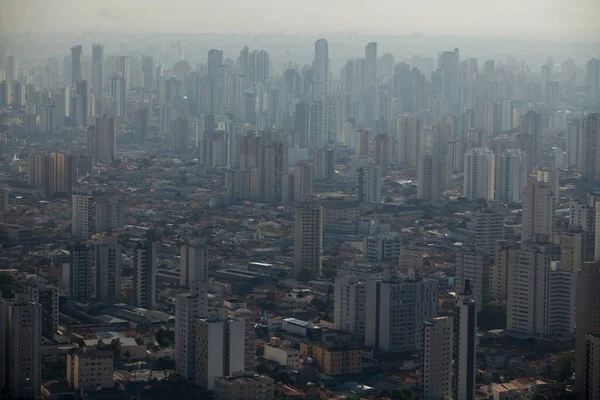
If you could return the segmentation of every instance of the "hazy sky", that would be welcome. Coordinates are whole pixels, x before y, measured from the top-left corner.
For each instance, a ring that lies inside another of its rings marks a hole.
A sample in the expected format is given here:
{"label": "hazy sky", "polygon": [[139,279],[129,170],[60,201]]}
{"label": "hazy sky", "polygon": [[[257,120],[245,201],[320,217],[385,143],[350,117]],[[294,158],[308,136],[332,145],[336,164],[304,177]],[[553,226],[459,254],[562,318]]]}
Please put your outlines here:
{"label": "hazy sky", "polygon": [[427,34],[456,34],[474,36],[480,35],[536,39],[548,35],[553,39],[562,36],[569,39],[600,38],[600,0],[357,0],[55,0],[0,0],[0,30],[16,32],[162,32],[166,33],[191,32],[279,33],[321,35],[342,32],[355,32],[361,34],[405,34],[416,32]]}

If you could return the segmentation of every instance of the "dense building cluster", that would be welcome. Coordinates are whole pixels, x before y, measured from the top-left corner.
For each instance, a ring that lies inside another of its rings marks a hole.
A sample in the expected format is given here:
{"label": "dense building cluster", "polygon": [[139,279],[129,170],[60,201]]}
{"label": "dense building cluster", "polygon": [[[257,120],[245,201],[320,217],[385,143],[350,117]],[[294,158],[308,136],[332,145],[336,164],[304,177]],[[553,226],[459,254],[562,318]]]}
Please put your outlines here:
{"label": "dense building cluster", "polygon": [[214,398],[218,399],[339,398],[501,399],[600,399],[600,170],[600,59],[588,57],[531,65],[510,55],[484,60],[455,48],[433,56],[401,55],[386,43],[367,42],[363,57],[329,55],[338,51],[334,42],[318,38],[304,64],[288,60],[293,54],[244,47],[239,51],[214,49],[190,39],[162,46],[77,44],[57,55],[46,49],[42,56],[25,48],[0,57],[0,389],[7,398],[86,399]]}

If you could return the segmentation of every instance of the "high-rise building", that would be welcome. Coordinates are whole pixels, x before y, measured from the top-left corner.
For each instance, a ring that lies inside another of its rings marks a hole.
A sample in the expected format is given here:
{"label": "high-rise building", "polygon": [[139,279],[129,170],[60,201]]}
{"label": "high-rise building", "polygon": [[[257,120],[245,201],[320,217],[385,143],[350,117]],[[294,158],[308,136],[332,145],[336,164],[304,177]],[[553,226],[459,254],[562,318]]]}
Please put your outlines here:
{"label": "high-rise building", "polygon": [[600,100],[600,59],[594,57],[588,61],[586,65],[586,77],[587,99],[589,104],[593,105],[597,105]]}
{"label": "high-rise building", "polygon": [[116,72],[119,73],[125,82],[125,90],[129,90],[130,80],[130,61],[129,56],[116,56]]}
{"label": "high-rise building", "polygon": [[12,82],[19,79],[19,62],[18,58],[13,55],[11,55],[7,57],[6,62],[6,78],[7,82]]}
{"label": "high-rise building", "polygon": [[103,82],[104,74],[103,66],[104,62],[104,47],[99,44],[94,44],[92,47],[92,87],[95,99],[101,99],[103,94],[104,84]]}
{"label": "high-rise building", "polygon": [[279,203],[285,201],[288,193],[288,162],[287,158],[288,154],[287,144],[282,132],[265,131],[260,133],[259,144],[259,174],[260,196],[262,201],[274,203]]}
{"label": "high-rise building", "polygon": [[340,331],[352,334],[353,338],[356,342],[362,342],[365,338],[365,328],[366,310],[365,306],[366,298],[366,283],[353,276],[337,277],[335,281],[334,320],[335,328]]}
{"label": "high-rise building", "polygon": [[445,79],[444,92],[444,97],[448,99],[449,109],[450,112],[456,115],[461,111],[459,88],[460,84],[459,79],[459,49],[456,48],[452,51],[446,51],[439,54],[438,61],[438,67],[444,74]]}
{"label": "high-rise building", "polygon": [[95,125],[88,128],[88,157],[94,162],[102,162],[109,163],[115,161],[115,154],[116,126],[115,119],[105,116],[101,118],[96,118]]}
{"label": "high-rise building", "polygon": [[[479,310],[487,300],[489,293],[489,278],[490,258],[486,253],[479,251],[475,246],[463,245],[456,253],[456,259],[455,263],[456,267],[455,288],[457,293],[466,293],[467,290],[470,290],[470,294],[476,302]],[[469,282],[469,288],[465,287],[465,282]]]}
{"label": "high-rise building", "polygon": [[375,162],[381,170],[383,175],[387,174],[388,167],[391,161],[391,150],[392,148],[390,138],[387,134],[379,134],[374,138],[375,154]]}
{"label": "high-rise building", "polygon": [[186,244],[181,246],[180,251],[180,286],[191,288],[194,281],[207,281],[208,277],[208,252],[206,247]]}
{"label": "high-rise building", "polygon": [[311,103],[309,107],[309,126],[308,145],[309,153],[313,153],[327,144],[327,110],[323,101],[317,101]]}
{"label": "high-rise building", "polygon": [[59,291],[57,287],[49,285],[30,286],[30,293],[32,301],[41,305],[41,314],[42,318],[41,333],[43,337],[50,338],[57,332],[59,321]]}
{"label": "high-rise building", "polygon": [[380,168],[374,164],[367,164],[356,168],[355,185],[355,189],[356,197],[361,203],[366,204],[374,203],[377,204],[381,202],[381,182],[382,180]]}
{"label": "high-rise building", "polygon": [[90,91],[88,81],[84,80],[79,80],[75,82],[75,93],[80,96],[81,100],[82,109],[82,124],[80,125],[86,126],[90,125],[90,106],[91,108],[90,99]]}
{"label": "high-rise building", "polygon": [[600,162],[597,161],[600,156],[600,116],[599,112],[594,114],[590,114],[583,119],[582,129],[583,135],[583,153],[582,178],[589,180],[596,180],[600,179]]}
{"label": "high-rise building", "polygon": [[438,293],[438,282],[434,280],[420,279],[406,279],[404,280],[373,280],[367,282],[366,308],[367,312],[366,316],[365,345],[386,352],[408,352],[420,350],[422,342],[421,334],[423,323],[436,317]]}
{"label": "high-rise building", "polygon": [[152,309],[156,303],[156,254],[155,243],[149,240],[141,240],[136,243],[133,255],[133,305],[143,308]]}
{"label": "high-rise building", "polygon": [[294,131],[298,136],[298,148],[308,148],[310,139],[310,107],[308,103],[302,102],[296,104],[295,108],[294,119]]}
{"label": "high-rise building", "polygon": [[199,319],[196,324],[196,347],[195,384],[213,391],[215,378],[228,376],[245,371],[244,359],[244,346],[245,324],[244,320],[232,318],[222,318],[212,315],[205,319]]}
{"label": "high-rise building", "polygon": [[369,131],[364,129],[360,129],[356,131],[355,152],[356,156],[369,156],[369,144],[370,138]]}
{"label": "high-rise building", "polygon": [[448,171],[445,155],[441,154],[435,155],[431,153],[427,153],[422,156],[418,166],[418,176],[417,197],[428,203],[432,203],[441,200],[446,187],[447,175],[452,171]]}
{"label": "high-rise building", "polygon": [[420,376],[421,380],[421,392],[424,399],[444,399],[452,397],[453,347],[454,330],[453,325],[453,319],[450,317],[438,317],[423,323],[422,334],[423,338],[421,352],[421,372]]}
{"label": "high-rise building", "polygon": [[496,247],[496,242],[504,239],[504,218],[499,210],[487,208],[473,212],[474,228],[474,244],[477,251],[491,256],[493,259]]}
{"label": "high-rise building", "polygon": [[[192,380],[196,379],[196,326],[199,319],[208,317],[208,300],[205,281],[195,280],[190,283],[190,293],[180,294],[176,296],[175,303],[175,313],[176,317],[175,330],[175,357],[177,372],[187,379]],[[187,246],[181,246],[186,248],[193,251],[194,249]]]}
{"label": "high-rise building", "polygon": [[221,50],[212,49],[208,51],[207,66],[208,64],[208,78],[217,78],[219,75],[219,71],[224,62],[223,55],[223,51]]}
{"label": "high-rise building", "polygon": [[294,208],[294,275],[296,279],[303,276],[303,270],[313,277],[320,277],[322,272],[323,227],[323,208],[317,200],[309,202],[297,203]]}
{"label": "high-rise building", "polygon": [[600,332],[600,264],[597,260],[596,262],[583,262],[577,278],[576,315],[575,365],[575,388],[578,395],[585,399],[592,399],[596,397],[600,394],[597,390],[594,394],[590,389],[592,385],[597,384],[598,369],[592,376],[593,367],[588,362],[591,350],[597,351],[597,347],[590,348],[587,342],[587,335],[598,335]]}
{"label": "high-rise building", "polygon": [[83,54],[82,45],[76,45],[71,48],[71,85],[74,89],[77,81],[83,78],[82,72]]}
{"label": "high-rise building", "polygon": [[397,133],[398,149],[398,162],[401,164],[406,164],[410,167],[417,168],[420,160],[419,156],[423,153],[422,149],[421,134],[421,121],[417,116],[406,115],[398,118],[398,129]]}
{"label": "high-rise building", "polygon": [[114,116],[118,117],[122,117],[126,116],[126,82],[125,78],[121,75],[118,74],[111,77],[110,96],[115,101],[116,105],[116,112]]}
{"label": "high-rise building", "polygon": [[464,172],[463,195],[469,200],[473,201],[482,198],[486,200],[493,200],[494,196],[495,164],[495,158],[493,152],[487,148],[474,148],[467,151],[465,155],[464,168]]}
{"label": "high-rise building", "polygon": [[170,132],[172,147],[173,152],[185,152],[189,147],[189,126],[187,118],[179,118],[171,122]]}
{"label": "high-rise building", "polygon": [[529,111],[522,117],[521,126],[520,125],[521,132],[531,135],[533,140],[533,147],[531,156],[532,158],[532,165],[535,167],[541,163],[542,147],[542,136],[541,115],[533,111]]}
{"label": "high-rise building", "polygon": [[509,269],[518,264],[520,255],[520,244],[508,241],[498,241],[496,245],[494,260],[489,269],[489,296],[490,300],[497,301],[506,302],[507,298],[508,276]]}
{"label": "high-rise building", "polygon": [[364,79],[365,89],[377,87],[377,42],[369,42],[365,48],[365,74]]}
{"label": "high-rise building", "polygon": [[93,250],[93,262],[95,273],[95,291],[96,301],[105,304],[110,305],[121,302],[121,249],[116,235],[103,234],[94,237]]}
{"label": "high-rise building", "polygon": [[454,351],[453,355],[454,361],[453,386],[455,399],[475,400],[476,384],[476,355],[477,339],[476,335],[477,325],[477,305],[475,300],[470,294],[470,285],[466,281],[463,287],[466,292],[457,294],[457,312],[454,322]]}
{"label": "high-rise building", "polygon": [[94,197],[94,204],[95,213],[94,224],[94,232],[100,234],[105,232],[109,233],[123,229],[125,224],[124,215],[124,203],[122,198],[118,196],[103,196],[101,197]]}
{"label": "high-rise building", "polygon": [[495,170],[496,174],[495,183],[495,200],[507,202],[518,202],[522,200],[522,195],[526,182],[529,171],[526,155],[521,149],[505,149],[496,157],[496,166]]}
{"label": "high-rise building", "polygon": [[531,177],[525,187],[523,196],[522,211],[521,238],[522,242],[534,241],[551,242],[554,228],[555,198],[551,185],[547,182],[539,181],[535,178]]}
{"label": "high-rise building", "polygon": [[315,50],[313,68],[316,72],[322,84],[323,91],[320,95],[325,95],[330,92],[329,77],[329,62],[328,47],[328,43],[326,39],[320,39],[315,42]]}
{"label": "high-rise building", "polygon": [[596,378],[600,375],[600,333],[591,333],[586,335],[585,340],[585,349],[586,353],[585,364],[585,387],[583,392],[585,395],[584,399],[594,399],[600,397],[600,380]]}
{"label": "high-rise building", "polygon": [[48,197],[50,194],[50,158],[48,154],[44,153],[31,153],[28,157],[28,184],[32,186],[42,188]]}
{"label": "high-rise building", "polygon": [[93,259],[93,248],[85,244],[76,244],[70,248],[69,290],[69,298],[74,301],[85,304],[90,302],[92,294],[92,281]]}
{"label": "high-rise building", "polygon": [[13,301],[0,298],[0,387],[6,390],[7,395],[11,398],[36,398],[40,396],[42,367],[41,345],[42,337],[42,306],[31,299],[29,293],[21,293],[17,292]]}
{"label": "high-rise building", "polygon": [[0,188],[0,213],[4,212],[4,211],[8,210],[9,206],[10,206],[9,201],[9,199],[10,189],[6,188]]}
{"label": "high-rise building", "polygon": [[568,125],[567,132],[566,150],[567,156],[567,168],[572,168],[581,169],[583,165],[584,144],[583,131],[581,121],[577,120],[571,120]]}
{"label": "high-rise building", "polygon": [[552,262],[554,244],[544,243],[524,242],[518,256],[509,261],[507,292],[507,328],[512,331],[552,338],[565,337],[572,333],[573,325],[575,286],[575,272],[565,270],[561,264]]}
{"label": "high-rise building", "polygon": [[163,104],[160,109],[160,132],[162,135],[169,136],[173,117],[173,107],[169,103]]}
{"label": "high-rise building", "polygon": [[94,214],[94,210],[93,195],[91,191],[80,189],[75,189],[72,194],[72,211],[71,218],[72,238],[79,240],[86,240],[90,238],[93,232]]}
{"label": "high-rise building", "polygon": [[142,62],[143,84],[143,88],[146,90],[152,90],[154,87],[155,71],[154,58],[151,56],[142,56]]}
{"label": "high-rise building", "polygon": [[335,179],[335,154],[333,149],[323,148],[318,150],[315,154],[315,179],[321,180],[325,180],[332,183]]}
{"label": "high-rise building", "polygon": [[314,165],[307,161],[300,161],[294,168],[294,202],[303,202],[312,200],[313,195],[314,167]]}
{"label": "high-rise building", "polygon": [[49,163],[49,177],[50,183],[49,185],[50,197],[60,193],[70,193],[76,182],[77,162],[77,157],[75,156],[62,153],[51,153]]}

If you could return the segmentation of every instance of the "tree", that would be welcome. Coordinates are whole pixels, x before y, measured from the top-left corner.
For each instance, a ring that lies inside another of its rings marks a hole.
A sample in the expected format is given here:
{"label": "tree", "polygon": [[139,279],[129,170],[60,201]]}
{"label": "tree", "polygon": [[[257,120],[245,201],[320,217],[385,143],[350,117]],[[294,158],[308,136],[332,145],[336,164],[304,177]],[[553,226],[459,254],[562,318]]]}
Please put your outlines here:
{"label": "tree", "polygon": [[494,329],[506,329],[506,306],[500,303],[486,303],[482,308],[477,317],[477,321],[480,329],[486,331]]}
{"label": "tree", "polygon": [[402,388],[395,389],[392,393],[391,395],[392,399],[397,400],[412,400],[414,396],[414,395],[411,389],[406,387],[400,387]]}
{"label": "tree", "polygon": [[166,339],[162,339],[158,342],[161,347],[163,348],[167,348],[171,347],[172,343],[172,341],[168,339],[164,338]]}
{"label": "tree", "polygon": [[129,350],[127,350],[123,353],[123,357],[128,361],[126,362],[129,362],[131,358],[131,354]]}
{"label": "tree", "polygon": [[305,283],[310,281],[313,280],[314,280],[314,276],[310,271],[306,269],[302,269],[298,275],[298,281]]}
{"label": "tree", "polygon": [[175,339],[175,332],[174,330],[164,329],[159,329],[156,333],[155,335],[156,341],[160,344],[162,340],[168,339],[172,344],[173,343]]}
{"label": "tree", "polygon": [[155,368],[156,370],[160,370],[175,369],[175,361],[172,359],[164,357],[161,358],[160,358],[156,361]]}

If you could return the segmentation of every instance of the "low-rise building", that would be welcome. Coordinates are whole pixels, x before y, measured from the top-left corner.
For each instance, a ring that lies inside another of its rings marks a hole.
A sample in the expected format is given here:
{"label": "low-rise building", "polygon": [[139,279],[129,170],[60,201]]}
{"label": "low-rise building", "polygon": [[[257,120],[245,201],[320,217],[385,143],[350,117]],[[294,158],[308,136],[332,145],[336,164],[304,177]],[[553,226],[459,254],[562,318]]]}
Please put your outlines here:
{"label": "low-rise building", "polygon": [[264,358],[268,360],[274,361],[280,364],[280,365],[289,367],[293,369],[298,368],[300,353],[299,351],[288,346],[282,345],[279,338],[275,337],[271,337],[270,343],[264,345]]}
{"label": "low-rise building", "polygon": [[273,379],[261,375],[243,374],[226,377],[216,377],[214,380],[214,392],[216,400],[227,400],[231,399],[242,400],[270,400],[275,398],[275,387]]}
{"label": "low-rise building", "polygon": [[98,388],[109,388],[113,386],[113,374],[114,370],[113,363],[113,355],[111,351],[89,350],[84,349],[82,352],[75,351],[67,354],[67,381],[74,389],[95,390]]}
{"label": "low-rise building", "polygon": [[332,376],[339,375],[346,375],[357,374],[362,371],[362,350],[346,346],[336,345],[327,343],[317,344],[309,344],[301,343],[300,354],[304,357],[311,357],[316,360],[318,367],[324,374]]}

